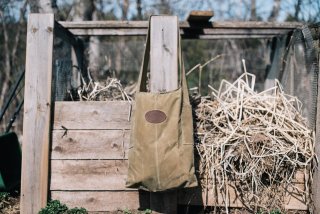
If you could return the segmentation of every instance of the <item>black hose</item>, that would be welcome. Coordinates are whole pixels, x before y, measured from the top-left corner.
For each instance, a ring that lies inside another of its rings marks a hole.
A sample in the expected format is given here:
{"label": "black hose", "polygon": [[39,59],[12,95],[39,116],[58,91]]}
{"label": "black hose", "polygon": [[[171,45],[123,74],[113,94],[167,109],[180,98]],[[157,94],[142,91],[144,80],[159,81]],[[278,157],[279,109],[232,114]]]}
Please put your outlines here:
{"label": "black hose", "polygon": [[4,115],[10,104],[12,100],[15,96],[15,93],[18,87],[24,76],[25,72],[24,70],[23,70],[20,75],[18,81],[15,83],[14,87],[9,96],[9,98],[5,104],[3,109],[1,110],[0,115],[0,123],[2,120]]}
{"label": "black hose", "polygon": [[8,133],[10,130],[14,122],[22,107],[24,102],[24,100],[22,100],[22,101],[16,109],[7,126],[6,129],[5,133]]}

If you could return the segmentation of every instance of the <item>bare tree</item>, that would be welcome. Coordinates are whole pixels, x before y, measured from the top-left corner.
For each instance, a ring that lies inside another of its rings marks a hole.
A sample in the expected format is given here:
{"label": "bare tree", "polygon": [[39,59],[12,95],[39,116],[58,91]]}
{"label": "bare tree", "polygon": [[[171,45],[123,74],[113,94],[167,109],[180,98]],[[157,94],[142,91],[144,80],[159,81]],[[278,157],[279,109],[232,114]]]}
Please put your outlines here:
{"label": "bare tree", "polygon": [[[19,16],[17,21],[14,21],[11,16],[10,8],[4,5],[1,5],[0,10],[0,16],[1,28],[3,35],[3,41],[0,43],[3,44],[2,48],[3,59],[0,61],[2,65],[0,69],[0,109],[2,109],[3,105],[8,98],[6,96],[13,82],[17,81],[14,79],[19,71],[18,67],[21,62],[18,62],[17,51],[19,46],[24,38],[20,36],[22,32],[26,23],[25,18],[25,14],[27,6],[27,0],[24,0],[21,5]],[[15,109],[15,105],[11,105],[8,110],[4,118],[4,123],[1,124],[1,128],[4,129],[6,124],[9,120],[9,116],[12,116]],[[17,94],[17,99],[11,104],[19,103],[22,98],[22,94]],[[17,27],[9,26],[13,24]],[[22,54],[24,51],[21,51]],[[21,128],[19,125],[19,129]]]}
{"label": "bare tree", "polygon": [[298,17],[300,13],[301,9],[302,0],[297,0],[297,4],[296,2],[295,7],[294,19],[297,20],[300,18]]}
{"label": "bare tree", "polygon": [[142,15],[142,7],[141,0],[137,0],[136,3],[137,14],[137,18],[138,20],[142,20],[143,16]]}
{"label": "bare tree", "polygon": [[274,0],[273,5],[273,7],[270,15],[268,19],[270,21],[276,21],[279,15],[281,0]]}
{"label": "bare tree", "polygon": [[57,7],[56,0],[29,0],[30,8],[31,12],[36,13],[57,13],[58,9]]}
{"label": "bare tree", "polygon": [[256,0],[251,0],[251,4],[250,15],[250,20],[252,21],[256,21],[257,20],[256,5]]}
{"label": "bare tree", "polygon": [[69,15],[68,20],[75,21],[92,20],[92,16],[94,9],[94,1],[92,0],[77,0],[75,1],[74,2],[71,11]]}

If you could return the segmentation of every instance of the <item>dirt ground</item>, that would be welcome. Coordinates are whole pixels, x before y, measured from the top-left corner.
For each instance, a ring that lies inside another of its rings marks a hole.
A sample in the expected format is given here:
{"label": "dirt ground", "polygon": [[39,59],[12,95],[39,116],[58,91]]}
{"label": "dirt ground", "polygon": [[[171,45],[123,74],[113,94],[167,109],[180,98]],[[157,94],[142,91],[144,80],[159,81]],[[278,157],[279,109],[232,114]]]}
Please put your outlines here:
{"label": "dirt ground", "polygon": [[[19,195],[11,196],[10,195],[3,197],[2,195],[0,198],[0,214],[19,214],[20,212],[20,199]],[[214,213],[214,209],[210,207],[205,208],[198,206],[193,206],[187,207],[183,206],[179,206],[178,211],[178,213],[185,214],[209,214]],[[119,210],[117,211],[111,212],[107,212],[105,213],[112,214],[148,214],[150,213],[145,211],[129,210]],[[231,209],[229,213],[232,214],[248,214],[250,213],[246,211],[241,209]],[[288,214],[308,214],[308,212],[304,211],[289,211],[285,213]],[[226,213],[223,208],[219,210],[219,209],[215,211],[218,214],[222,214]],[[91,212],[90,212],[90,214],[95,214]],[[99,214],[103,214],[100,211]],[[274,214],[278,214],[276,211]],[[154,213],[156,212],[151,212]]]}
{"label": "dirt ground", "polygon": [[19,195],[14,195],[13,193],[13,196],[9,195],[3,195],[3,193],[0,197],[0,214],[19,214],[20,212],[20,199]]}

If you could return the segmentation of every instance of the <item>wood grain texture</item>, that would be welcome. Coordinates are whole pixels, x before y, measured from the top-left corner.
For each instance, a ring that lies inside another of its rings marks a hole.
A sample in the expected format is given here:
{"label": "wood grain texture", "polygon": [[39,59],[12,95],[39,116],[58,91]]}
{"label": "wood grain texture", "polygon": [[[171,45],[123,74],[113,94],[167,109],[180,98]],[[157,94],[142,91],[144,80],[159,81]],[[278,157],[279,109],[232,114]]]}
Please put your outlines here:
{"label": "wood grain texture", "polygon": [[150,20],[150,92],[163,92],[170,91],[174,90],[178,88],[178,35],[178,18],[175,16],[152,16]]}
{"label": "wood grain texture", "polygon": [[126,130],[70,130],[66,132],[61,130],[54,130],[52,134],[51,159],[80,159],[127,159],[129,144],[130,131]]}
{"label": "wood grain texture", "polygon": [[[96,29],[100,28],[102,29],[106,28],[121,29],[121,28],[126,29],[148,29],[148,21],[77,21],[73,22],[63,21],[58,22],[64,27],[70,29]],[[220,21],[216,22],[211,22],[211,26],[215,28],[244,28],[257,29],[261,28],[266,29],[294,29],[303,25],[303,23],[299,22],[271,22],[251,21],[247,22],[241,21]],[[189,28],[196,28],[196,27],[200,28],[202,26],[191,26],[187,21],[183,21],[179,23],[180,29]]]}
{"label": "wood grain texture", "polygon": [[[238,29],[240,30],[232,29],[204,29],[200,31],[197,29],[181,29],[181,35],[183,39],[230,39],[253,38],[271,38],[280,35],[285,35],[293,31],[290,29],[267,30],[263,29],[254,30],[246,29]],[[113,30],[107,29],[69,29],[73,34],[79,36],[84,36],[88,35],[93,36],[146,36],[147,32],[147,29],[111,29]]]}
{"label": "wood grain texture", "polygon": [[95,190],[99,191],[104,190],[125,190],[125,183],[127,175],[128,160],[51,160],[51,175],[50,190]]}
{"label": "wood grain texture", "polygon": [[199,22],[199,21],[203,22],[207,22],[214,16],[214,12],[212,11],[191,11],[188,16],[187,19],[187,21],[192,22]]}
{"label": "wood grain texture", "polygon": [[[199,188],[194,188],[192,189],[185,189],[179,190],[178,197],[178,203],[185,205],[191,205],[214,206],[220,206],[224,207],[225,205],[222,195],[219,192],[216,198],[211,191],[204,191]],[[290,210],[308,210],[306,203],[302,197],[298,196],[294,189],[290,188],[285,197],[285,201],[284,205],[285,209]],[[243,207],[242,203],[239,199],[234,188],[230,186],[229,189],[229,207],[233,207],[238,208]],[[295,186],[303,190],[305,186],[302,184],[295,184]]]}
{"label": "wood grain texture", "polygon": [[48,186],[49,144],[50,128],[51,102],[52,93],[51,89],[52,75],[53,41],[54,14],[30,14],[28,19],[27,36],[26,68],[25,81],[24,110],[23,133],[22,164],[21,197],[21,213],[27,214],[32,213],[36,213],[47,204]]}
{"label": "wood grain texture", "polygon": [[[98,192],[105,191],[123,191],[124,196],[134,190],[125,188],[125,181],[127,174],[127,161],[117,160],[51,160],[51,181],[50,190],[54,192],[59,191],[67,192],[68,191],[76,191],[81,194],[88,191],[94,191]],[[224,206],[224,202],[221,193],[217,194],[218,202],[216,203],[214,195],[210,192],[205,192],[198,188],[191,189],[180,189],[177,197],[175,191],[170,191],[154,194],[150,194],[150,198],[151,208],[162,213],[164,208],[167,214],[169,210],[173,210],[177,204],[187,205]],[[300,196],[299,198],[293,188],[289,188],[285,202],[286,209],[306,210],[307,208],[306,204]],[[234,189],[230,187],[229,197],[230,207],[242,207],[242,204],[237,197]],[[79,199],[78,197],[67,199],[74,204],[80,204]],[[304,189],[304,184],[300,182],[294,185],[300,189]],[[175,204],[171,200],[173,196],[178,198]],[[144,203],[147,207],[149,202],[143,201],[139,203]],[[159,203],[156,207],[152,207],[152,203]],[[135,209],[135,207],[128,206],[127,209]],[[114,198],[113,203],[119,203]],[[104,208],[102,207],[97,209],[102,211]],[[82,205],[86,208],[89,207]]]}
{"label": "wood grain texture", "polygon": [[74,191],[51,191],[51,198],[59,200],[66,204],[69,207],[82,207],[86,208],[90,212],[101,212],[106,213],[106,211],[123,211],[127,209],[136,209],[146,210],[149,199],[149,195],[147,192],[139,191],[84,191],[80,192]]}
{"label": "wood grain texture", "polygon": [[[320,213],[320,167],[315,168],[315,172],[313,178],[313,184],[312,189],[314,204],[314,213]],[[315,152],[318,158],[319,156],[320,158],[320,74],[318,77],[318,87],[317,106],[316,123],[315,130]],[[318,66],[320,66],[320,53],[318,53]]]}
{"label": "wood grain texture", "polygon": [[100,130],[107,129],[130,129],[130,123],[129,119],[130,105],[127,101],[102,101],[88,102],[84,101],[82,102],[55,102],[54,113],[53,129],[63,129],[62,126],[70,130],[75,129],[89,130],[92,129]]}
{"label": "wood grain texture", "polygon": [[[174,90],[178,88],[178,40],[179,34],[178,21],[178,17],[174,16],[152,16],[150,20],[150,92],[165,92]],[[150,193],[150,206],[152,210],[161,213],[177,213],[177,191],[166,191],[164,192]]]}
{"label": "wood grain texture", "polygon": [[[180,22],[180,28],[183,38],[211,39],[226,38],[266,38],[282,34],[286,34],[296,28],[301,27],[304,23],[294,22],[285,22],[281,23],[269,22],[244,22],[230,21],[225,22],[198,22],[196,25],[188,22]],[[125,36],[146,35],[148,26],[148,21],[84,21],[82,22],[60,22],[63,26],[67,28],[75,35],[104,35]]]}

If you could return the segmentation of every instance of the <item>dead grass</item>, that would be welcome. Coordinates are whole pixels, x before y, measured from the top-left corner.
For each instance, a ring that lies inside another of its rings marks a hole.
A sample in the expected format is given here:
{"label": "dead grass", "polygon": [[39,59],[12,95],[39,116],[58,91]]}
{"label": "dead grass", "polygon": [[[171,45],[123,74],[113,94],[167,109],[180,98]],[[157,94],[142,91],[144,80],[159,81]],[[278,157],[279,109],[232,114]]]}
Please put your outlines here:
{"label": "dead grass", "polygon": [[[312,202],[311,193],[312,176],[317,160],[314,150],[314,132],[308,128],[306,119],[301,116],[301,103],[297,98],[284,93],[279,82],[275,81],[275,87],[259,93],[255,92],[255,75],[246,72],[233,83],[223,80],[218,91],[209,86],[212,90],[211,97],[202,97],[196,110],[197,126],[197,132],[200,142],[197,146],[201,161],[200,166],[200,176],[208,179],[201,183],[205,189],[222,194],[227,214],[229,202],[228,194],[230,186],[236,189],[239,197],[246,208],[250,211],[256,213],[261,209],[267,212],[277,209],[284,212],[284,200],[286,189],[291,189],[303,199],[304,203],[311,207]],[[294,184],[295,176],[298,171],[304,172],[304,189],[299,189]]]}

